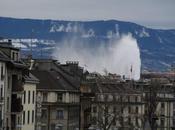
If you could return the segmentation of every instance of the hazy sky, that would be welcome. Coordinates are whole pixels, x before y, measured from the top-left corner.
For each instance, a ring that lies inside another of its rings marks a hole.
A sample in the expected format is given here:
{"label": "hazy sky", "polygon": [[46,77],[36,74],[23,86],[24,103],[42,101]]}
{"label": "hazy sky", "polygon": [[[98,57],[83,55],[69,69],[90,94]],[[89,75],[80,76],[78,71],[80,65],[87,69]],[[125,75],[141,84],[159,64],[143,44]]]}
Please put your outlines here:
{"label": "hazy sky", "polygon": [[128,21],[134,22],[151,27],[158,28],[175,28],[175,0],[0,0],[0,16],[12,17],[23,18],[51,19],[72,20],[95,20],[112,19]]}

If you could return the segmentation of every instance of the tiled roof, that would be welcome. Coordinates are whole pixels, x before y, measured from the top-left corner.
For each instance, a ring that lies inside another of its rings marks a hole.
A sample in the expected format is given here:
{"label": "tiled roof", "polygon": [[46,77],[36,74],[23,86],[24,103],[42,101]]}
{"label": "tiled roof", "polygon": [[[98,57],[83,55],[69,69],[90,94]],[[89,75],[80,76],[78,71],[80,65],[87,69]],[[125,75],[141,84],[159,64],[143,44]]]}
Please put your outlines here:
{"label": "tiled roof", "polygon": [[0,60],[3,61],[10,61],[10,60],[1,50],[0,52]]}
{"label": "tiled roof", "polygon": [[53,91],[51,90],[58,91],[79,91],[79,86],[77,86],[70,81],[70,79],[67,79],[67,77],[65,75],[58,72],[54,70],[48,71],[50,70],[32,70],[31,72],[38,80],[39,78],[39,84],[37,84],[37,89],[49,90]]}
{"label": "tiled roof", "polygon": [[25,81],[25,82],[30,83],[39,83],[39,79],[37,79],[34,75],[33,76],[30,72],[29,75],[24,75],[23,77]]}

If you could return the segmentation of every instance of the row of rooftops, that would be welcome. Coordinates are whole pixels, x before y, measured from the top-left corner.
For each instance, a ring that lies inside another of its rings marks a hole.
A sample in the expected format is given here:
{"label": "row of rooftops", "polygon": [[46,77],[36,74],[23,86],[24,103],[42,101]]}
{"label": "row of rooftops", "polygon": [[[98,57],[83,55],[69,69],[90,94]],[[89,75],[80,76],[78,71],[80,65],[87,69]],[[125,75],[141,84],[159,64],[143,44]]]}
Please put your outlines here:
{"label": "row of rooftops", "polygon": [[[83,73],[83,68],[79,67],[79,63],[76,61],[67,61],[66,64],[60,64],[57,60],[47,59],[32,59],[32,65],[31,63],[31,59],[24,59],[17,61],[12,60],[3,52],[3,48],[5,48],[19,51],[19,49],[13,47],[10,40],[5,42],[3,40],[2,44],[0,41],[0,60],[7,62],[8,62],[9,65],[17,68],[21,68],[26,69],[30,67],[31,67],[31,69],[28,74],[23,76],[24,80],[29,83],[33,82],[37,83],[37,89],[45,90],[50,91],[71,91],[78,92],[80,89],[80,85],[85,83],[92,83],[93,85],[91,86],[93,91],[95,92],[99,91],[99,89],[92,86],[94,85],[99,86],[98,82],[104,91],[109,92],[119,91],[119,92],[124,90],[124,92],[126,88],[128,93],[133,91],[129,86],[130,81],[124,79],[120,76],[115,74],[109,74],[105,76],[97,73],[91,73],[87,72]],[[149,84],[149,79],[153,78],[157,78],[161,79],[162,83],[167,84],[169,83],[169,78],[174,79],[175,75],[174,73],[143,73],[145,74],[141,74],[141,78],[143,79],[136,82],[135,83]]]}
{"label": "row of rooftops", "polygon": [[34,63],[31,70],[28,70],[29,67],[31,67],[31,59],[20,59],[17,61],[11,59],[11,54],[13,50],[19,52],[18,48],[13,47],[12,42],[11,40],[6,41],[2,40],[0,40],[0,60],[6,62],[9,67],[14,67],[15,69],[19,68],[23,70],[25,72],[23,75],[23,80],[28,83],[37,83],[37,89],[51,91],[66,91],[79,92],[80,81],[80,77],[83,70],[82,68],[78,66],[78,61],[74,62],[70,61],[66,62],[66,64],[60,64],[57,60],[47,59],[32,59]]}

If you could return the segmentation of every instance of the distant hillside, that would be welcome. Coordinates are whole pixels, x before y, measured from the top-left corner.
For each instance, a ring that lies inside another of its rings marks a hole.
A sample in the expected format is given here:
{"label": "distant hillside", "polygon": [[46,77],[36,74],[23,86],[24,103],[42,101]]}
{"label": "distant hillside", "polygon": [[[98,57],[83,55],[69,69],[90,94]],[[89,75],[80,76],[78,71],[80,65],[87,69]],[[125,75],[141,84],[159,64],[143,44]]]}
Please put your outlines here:
{"label": "distant hillside", "polygon": [[15,39],[16,42],[22,42],[22,44],[16,43],[16,47],[17,46],[22,48],[23,53],[28,53],[29,49],[30,38],[36,39],[33,42],[37,43],[32,47],[37,51],[34,51],[36,57],[39,56],[38,50],[42,48],[44,57],[49,57],[55,45],[60,41],[66,37],[77,36],[84,40],[92,41],[92,46],[96,46],[93,43],[97,43],[101,41],[105,41],[110,39],[115,36],[119,36],[122,34],[132,33],[130,34],[137,39],[139,47],[141,52],[142,64],[142,69],[147,70],[152,70],[161,71],[169,69],[172,63],[175,62],[175,30],[164,30],[152,29],[133,23],[113,20],[105,21],[90,21],[84,22],[78,21],[46,20],[23,19],[19,19],[0,17],[0,37]]}

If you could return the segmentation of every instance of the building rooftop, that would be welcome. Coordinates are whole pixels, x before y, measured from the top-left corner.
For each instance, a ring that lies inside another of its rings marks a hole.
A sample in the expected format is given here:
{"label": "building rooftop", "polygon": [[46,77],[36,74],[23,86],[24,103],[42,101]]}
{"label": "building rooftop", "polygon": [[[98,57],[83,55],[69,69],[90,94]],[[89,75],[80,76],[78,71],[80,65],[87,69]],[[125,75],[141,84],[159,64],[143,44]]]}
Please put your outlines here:
{"label": "building rooftop", "polygon": [[91,78],[85,79],[82,85],[84,85],[90,87],[91,91],[91,92],[96,93],[110,93],[131,94],[131,93],[134,94],[139,94],[139,91],[137,91],[131,87],[130,86],[130,82],[127,82],[118,77],[114,75],[111,76],[111,73],[109,76],[105,76],[97,75],[95,77]]}
{"label": "building rooftop", "polygon": [[54,70],[31,70],[31,73],[36,76],[36,78],[40,81],[38,85],[37,83],[37,89],[47,90],[47,91],[51,90],[52,92],[52,90],[57,91],[79,91],[79,86],[76,86],[80,83],[74,84],[72,83],[74,82],[69,81],[72,79],[67,79],[64,75]]}
{"label": "building rooftop", "polygon": [[28,75],[24,75],[23,77],[26,83],[39,83],[39,79],[38,79],[33,75],[30,73]]}
{"label": "building rooftop", "polygon": [[9,56],[6,56],[1,50],[0,52],[0,61],[8,61],[11,60],[7,57]]}
{"label": "building rooftop", "polygon": [[12,45],[12,41],[10,40],[0,40],[0,47],[3,48],[9,48],[15,50],[19,50],[19,48],[17,48]]}

